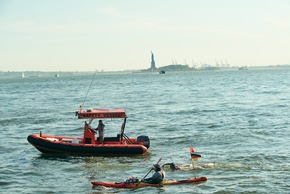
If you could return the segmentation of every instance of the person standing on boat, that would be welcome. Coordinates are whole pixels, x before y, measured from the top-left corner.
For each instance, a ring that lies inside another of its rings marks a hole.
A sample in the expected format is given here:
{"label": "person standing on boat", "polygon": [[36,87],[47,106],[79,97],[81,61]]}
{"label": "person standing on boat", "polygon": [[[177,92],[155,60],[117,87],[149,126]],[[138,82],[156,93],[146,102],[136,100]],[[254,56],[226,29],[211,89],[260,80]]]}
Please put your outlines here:
{"label": "person standing on boat", "polygon": [[162,183],[163,180],[165,176],[165,172],[162,170],[161,169],[160,165],[158,164],[154,164],[153,167],[153,169],[155,172],[151,178],[144,179],[141,181],[146,183],[153,184],[158,184]]}
{"label": "person standing on boat", "polygon": [[98,130],[99,136],[99,142],[102,143],[103,143],[104,140],[105,126],[102,121],[103,120],[99,120],[99,123],[97,128],[95,129]]}

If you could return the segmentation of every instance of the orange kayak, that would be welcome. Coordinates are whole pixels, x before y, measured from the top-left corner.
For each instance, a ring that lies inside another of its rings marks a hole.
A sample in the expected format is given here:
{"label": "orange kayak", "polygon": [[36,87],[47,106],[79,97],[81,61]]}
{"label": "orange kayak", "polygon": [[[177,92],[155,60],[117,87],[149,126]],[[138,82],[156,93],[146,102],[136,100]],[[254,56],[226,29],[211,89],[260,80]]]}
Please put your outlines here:
{"label": "orange kayak", "polygon": [[207,181],[207,178],[205,177],[194,177],[196,178],[192,178],[184,180],[165,180],[160,184],[151,184],[143,182],[135,182],[131,183],[121,182],[91,182],[93,186],[101,186],[117,188],[140,188],[148,186],[154,187],[158,187],[166,185],[173,185],[191,183],[197,183]]}

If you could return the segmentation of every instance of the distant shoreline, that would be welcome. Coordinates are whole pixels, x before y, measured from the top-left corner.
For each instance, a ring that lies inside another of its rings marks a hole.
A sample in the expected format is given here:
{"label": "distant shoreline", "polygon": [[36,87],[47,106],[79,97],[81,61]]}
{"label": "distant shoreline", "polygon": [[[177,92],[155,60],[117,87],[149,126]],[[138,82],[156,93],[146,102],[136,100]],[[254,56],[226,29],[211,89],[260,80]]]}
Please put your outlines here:
{"label": "distant shoreline", "polygon": [[[137,69],[135,70],[131,70],[111,71],[29,71],[31,70],[25,71],[0,71],[0,74],[9,74],[9,73],[13,74],[17,73],[21,74],[22,73],[26,74],[28,73],[32,73],[31,77],[32,76],[37,77],[37,73],[41,73],[42,74],[44,73],[56,75],[73,74],[80,74],[78,75],[85,74],[90,74],[94,73],[99,74],[118,73],[151,73],[150,71],[144,71],[144,69]],[[200,69],[190,68],[187,70],[173,70],[167,69],[166,72],[185,72],[190,71],[211,71],[230,70],[238,70],[241,66],[222,67],[210,66],[208,67],[210,68],[202,68]],[[290,68],[290,65],[286,64],[287,65],[278,65],[258,66],[247,66],[248,69],[260,69],[279,68]],[[162,69],[165,67],[160,67],[158,69]],[[215,67],[212,70],[211,67]],[[153,73],[158,73],[156,72],[158,71],[154,72]]]}

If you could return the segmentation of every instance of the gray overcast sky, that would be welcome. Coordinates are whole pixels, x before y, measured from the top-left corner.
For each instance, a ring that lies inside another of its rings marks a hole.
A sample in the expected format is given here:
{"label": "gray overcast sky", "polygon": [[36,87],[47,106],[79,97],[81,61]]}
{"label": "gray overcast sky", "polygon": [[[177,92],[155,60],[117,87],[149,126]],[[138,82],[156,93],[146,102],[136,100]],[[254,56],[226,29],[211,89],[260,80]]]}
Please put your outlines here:
{"label": "gray overcast sky", "polygon": [[150,68],[151,50],[155,55],[156,67],[168,65],[175,61],[182,64],[186,63],[191,66],[192,62],[214,64],[216,60],[226,61],[233,66],[255,66],[285,64],[290,64],[289,48],[290,44],[290,1],[286,0],[77,0],[0,0],[0,71],[92,71],[96,70],[115,71]]}

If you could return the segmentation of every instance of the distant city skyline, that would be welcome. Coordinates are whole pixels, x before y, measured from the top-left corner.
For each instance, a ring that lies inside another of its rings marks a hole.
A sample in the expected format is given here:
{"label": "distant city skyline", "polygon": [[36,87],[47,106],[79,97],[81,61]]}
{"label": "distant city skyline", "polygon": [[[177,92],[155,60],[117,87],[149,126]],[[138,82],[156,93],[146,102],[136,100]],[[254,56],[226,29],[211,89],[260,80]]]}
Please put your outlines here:
{"label": "distant city skyline", "polygon": [[181,1],[175,0],[142,1],[126,0],[121,1],[105,0],[95,1],[85,0],[81,1],[75,0],[49,1],[43,0],[39,1],[29,0],[24,1],[10,0],[0,0],[0,71],[116,71],[146,69],[151,67],[151,50],[154,54],[156,68],[176,63],[192,66],[196,64],[208,64],[215,65],[228,64],[232,66],[261,66],[290,64],[289,50],[290,40],[290,1],[280,0],[255,0],[251,1],[211,0],[200,1],[196,0],[185,0]]}

